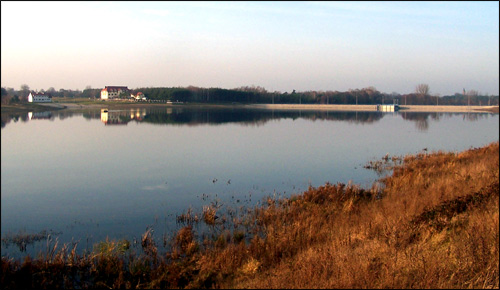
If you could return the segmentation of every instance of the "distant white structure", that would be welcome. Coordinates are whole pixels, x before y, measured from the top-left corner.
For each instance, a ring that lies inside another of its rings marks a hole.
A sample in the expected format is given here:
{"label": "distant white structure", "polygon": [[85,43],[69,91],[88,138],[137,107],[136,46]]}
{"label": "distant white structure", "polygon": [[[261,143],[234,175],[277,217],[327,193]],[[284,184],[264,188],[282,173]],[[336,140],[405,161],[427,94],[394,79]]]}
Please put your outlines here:
{"label": "distant white structure", "polygon": [[380,105],[377,105],[377,109],[378,111],[387,112],[391,112],[398,111],[399,109],[399,105],[397,104],[384,104]]}
{"label": "distant white structure", "polygon": [[127,92],[127,94],[130,90],[125,86],[106,86],[105,88],[101,90],[101,99],[109,99],[118,98],[119,96],[122,92]]}
{"label": "distant white structure", "polygon": [[29,96],[28,97],[28,102],[32,103],[35,102],[52,102],[52,98],[44,93],[40,93],[30,92]]}

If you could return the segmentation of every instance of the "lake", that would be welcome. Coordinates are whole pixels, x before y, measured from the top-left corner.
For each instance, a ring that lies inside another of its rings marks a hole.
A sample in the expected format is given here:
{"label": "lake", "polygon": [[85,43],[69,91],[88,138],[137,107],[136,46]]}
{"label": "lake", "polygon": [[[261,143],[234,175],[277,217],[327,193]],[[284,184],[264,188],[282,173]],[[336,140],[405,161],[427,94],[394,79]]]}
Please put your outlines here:
{"label": "lake", "polygon": [[[258,205],[265,196],[289,196],[326,183],[353,183],[368,188],[382,175],[363,167],[370,161],[379,160],[387,154],[397,156],[442,150],[459,151],[486,145],[499,139],[499,114],[481,113],[354,112],[290,110],[208,109],[181,106],[117,110],[53,111],[2,117],[1,142],[1,238],[19,234],[49,233],[61,243],[78,243],[78,250],[91,250],[94,243],[110,238],[137,241],[148,227],[153,227],[157,240],[180,227],[175,218],[189,208],[197,210],[215,200],[224,205],[236,207]],[[22,251],[15,245],[2,242],[2,256],[19,257],[28,253],[34,256],[46,247],[47,241],[42,239]]]}

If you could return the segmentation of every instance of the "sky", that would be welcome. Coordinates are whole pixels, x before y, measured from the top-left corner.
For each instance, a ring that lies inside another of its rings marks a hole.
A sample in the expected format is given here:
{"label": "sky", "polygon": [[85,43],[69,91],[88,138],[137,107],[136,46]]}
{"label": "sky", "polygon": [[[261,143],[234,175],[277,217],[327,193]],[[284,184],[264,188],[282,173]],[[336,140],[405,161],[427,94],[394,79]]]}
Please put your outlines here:
{"label": "sky", "polygon": [[131,89],[147,87],[214,87],[230,89],[245,86],[260,86],[269,91],[290,92],[295,91],[345,91],[370,87],[386,93],[413,93],[418,84],[428,84],[431,94],[443,96],[459,93],[464,89],[492,95],[499,95],[499,1],[441,2],[322,2],[218,2],[169,2],[145,1],[77,2],[1,1],[1,87],[20,89],[21,85],[26,84],[33,90],[62,89],[82,90],[88,87],[127,86]]}

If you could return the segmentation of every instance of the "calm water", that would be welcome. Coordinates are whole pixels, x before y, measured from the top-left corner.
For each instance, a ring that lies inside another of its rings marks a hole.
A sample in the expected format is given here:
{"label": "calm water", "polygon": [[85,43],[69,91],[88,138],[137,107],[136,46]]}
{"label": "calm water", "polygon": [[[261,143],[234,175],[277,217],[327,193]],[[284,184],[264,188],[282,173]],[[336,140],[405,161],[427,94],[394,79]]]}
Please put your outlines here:
{"label": "calm water", "polygon": [[[499,139],[499,114],[469,113],[413,113],[276,111],[218,109],[156,108],[113,111],[90,110],[83,112],[58,111],[8,117],[2,115],[1,146],[1,237],[17,233],[38,233],[43,230],[52,231],[60,242],[79,241],[79,249],[90,248],[92,244],[105,239],[139,239],[149,225],[153,227],[157,238],[177,228],[175,217],[190,207],[197,210],[215,199],[226,205],[256,205],[267,195],[288,196],[325,183],[350,182],[368,187],[379,177],[376,172],[362,168],[371,160],[378,160],[388,153],[392,156],[419,153],[426,147],[429,151],[460,151],[474,147],[479,147]],[[2,254],[17,257],[22,254],[16,246],[2,244]],[[27,247],[27,252],[32,254],[46,248],[46,240]]]}

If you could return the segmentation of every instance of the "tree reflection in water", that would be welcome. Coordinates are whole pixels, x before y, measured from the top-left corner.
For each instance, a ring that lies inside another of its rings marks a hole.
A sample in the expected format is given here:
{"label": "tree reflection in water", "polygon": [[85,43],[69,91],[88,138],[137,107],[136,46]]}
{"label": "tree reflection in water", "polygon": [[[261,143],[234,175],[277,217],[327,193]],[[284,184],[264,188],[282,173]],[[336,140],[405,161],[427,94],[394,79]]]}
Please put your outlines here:
{"label": "tree reflection in water", "polygon": [[[272,120],[287,119],[304,119],[314,121],[336,121],[351,122],[357,124],[368,124],[378,122],[388,113],[380,112],[352,111],[339,111],[289,110],[275,110],[228,108],[173,107],[159,107],[155,108],[135,108],[116,110],[92,109],[76,110],[61,110],[37,113],[44,114],[45,118],[31,118],[25,113],[7,113],[1,115],[1,126],[2,130],[9,122],[20,120],[24,122],[40,119],[48,119],[53,120],[57,118],[61,120],[76,116],[83,116],[86,120],[100,119],[105,125],[116,124],[126,124],[133,121],[161,125],[186,125],[190,126],[205,125],[216,125],[232,123],[248,126],[260,126]],[[415,122],[418,131],[427,131],[429,127],[429,118],[438,122],[444,116],[463,115],[463,120],[474,121],[487,117],[492,113],[448,113],[426,112],[407,112],[402,111],[389,113],[393,115],[399,115],[403,120]]]}

